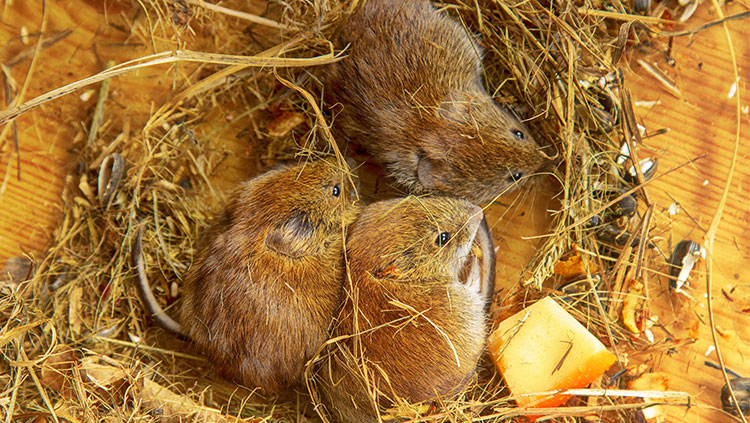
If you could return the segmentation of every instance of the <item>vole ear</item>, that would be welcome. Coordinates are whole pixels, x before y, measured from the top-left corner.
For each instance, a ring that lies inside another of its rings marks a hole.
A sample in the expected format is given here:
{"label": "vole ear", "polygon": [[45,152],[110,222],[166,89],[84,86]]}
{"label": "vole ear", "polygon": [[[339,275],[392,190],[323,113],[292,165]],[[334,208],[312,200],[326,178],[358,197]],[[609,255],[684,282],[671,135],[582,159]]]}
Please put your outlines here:
{"label": "vole ear", "polygon": [[313,253],[318,247],[315,236],[315,228],[305,213],[301,213],[292,217],[286,222],[271,230],[268,234],[265,241],[266,245],[272,250],[280,254],[297,259]]}
{"label": "vole ear", "polygon": [[417,167],[417,178],[422,186],[427,189],[433,189],[437,187],[440,176],[443,170],[443,166],[440,162],[428,158],[424,155],[420,155]]}

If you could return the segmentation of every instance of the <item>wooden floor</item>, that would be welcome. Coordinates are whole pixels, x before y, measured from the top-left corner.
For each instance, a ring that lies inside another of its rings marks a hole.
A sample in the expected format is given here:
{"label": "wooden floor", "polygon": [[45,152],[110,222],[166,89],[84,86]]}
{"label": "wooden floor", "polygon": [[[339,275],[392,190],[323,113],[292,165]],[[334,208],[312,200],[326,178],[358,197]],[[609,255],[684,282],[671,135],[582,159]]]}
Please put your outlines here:
{"label": "wooden floor", "polygon": [[[748,113],[750,65],[750,20],[729,22],[740,73],[737,94],[728,98],[735,80],[728,46],[722,26],[717,26],[690,37],[676,38],[671,52],[676,64],[672,69],[662,61],[659,65],[675,79],[683,95],[681,100],[659,88],[643,69],[635,64],[628,79],[636,100],[658,100],[662,103],[653,107],[640,107],[635,111],[648,132],[669,128],[669,133],[644,140],[646,151],[659,158],[659,170],[664,172],[700,155],[704,157],[656,181],[650,190],[656,205],[658,228],[675,244],[684,238],[701,242],[712,221],[726,182],[738,125],[737,95],[741,102],[741,143],[736,170],[716,241],[714,255],[714,277],[712,294],[721,351],[728,367],[746,376],[750,376],[750,274],[750,169],[747,162],[750,157],[750,117]],[[667,326],[689,326],[699,323],[699,338],[697,342],[679,349],[676,354],[649,357],[657,369],[670,374],[670,388],[690,392],[702,404],[720,408],[719,394],[723,381],[719,372],[705,366],[703,360],[717,361],[716,354],[708,349],[713,345],[705,302],[705,268],[701,266],[690,291],[699,305],[664,291],[664,285],[652,286],[651,294],[661,322]],[[699,406],[686,411],[672,409],[670,421],[717,422],[729,421],[728,417]],[[718,18],[705,3],[691,22],[691,27]],[[679,203],[682,211],[673,217],[664,211],[673,203]],[[728,15],[748,10],[736,5],[724,12]]]}
{"label": "wooden floor", "polygon": [[[648,133],[667,128],[667,133],[646,139],[640,155],[658,157],[660,174],[696,157],[702,158],[654,182],[650,190],[655,206],[658,229],[674,244],[686,237],[700,242],[709,227],[725,185],[737,128],[737,96],[740,100],[741,143],[737,168],[715,245],[713,298],[720,346],[728,367],[750,378],[750,165],[750,113],[750,20],[728,22],[737,56],[740,78],[733,98],[728,96],[735,81],[727,43],[721,24],[694,35],[675,38],[672,50],[674,68],[661,61],[657,64],[676,80],[683,97],[678,98],[661,88],[639,65],[632,63],[625,79],[636,101],[659,101],[656,105],[636,108],[637,117]],[[65,176],[75,171],[76,146],[81,146],[84,122],[88,122],[97,96],[85,97],[86,88],[17,118],[18,155],[10,131],[0,141],[0,268],[8,258],[25,254],[38,258],[56,228]],[[151,39],[135,39],[112,23],[118,21],[119,9],[129,7],[126,2],[110,1],[105,12],[95,1],[75,0],[67,1],[48,1],[47,35],[71,28],[70,34],[40,54],[24,100],[102,70],[105,60],[122,61],[152,53]],[[666,327],[688,328],[698,320],[699,341],[681,348],[674,354],[655,354],[636,358],[670,375],[670,389],[693,393],[697,405],[687,410],[671,409],[669,421],[704,422],[725,422],[729,419],[709,407],[720,407],[719,391],[723,383],[719,372],[703,365],[704,358],[716,361],[705,306],[705,280],[702,266],[690,291],[699,304],[667,292],[664,281],[653,279],[649,292],[660,320]],[[162,104],[169,96],[169,82],[161,69],[150,69],[120,77],[112,82],[109,125],[139,128],[147,120],[151,106]],[[512,212],[500,219],[506,207],[496,206],[489,213],[497,243],[508,252],[499,260],[498,277],[500,281],[515,281],[535,246],[534,240],[517,241],[520,236],[540,235],[545,229],[544,202],[538,201],[530,214]],[[0,62],[10,65],[18,55],[33,49],[41,20],[40,2],[0,1]],[[689,22],[691,29],[718,17],[706,1]],[[30,64],[27,58],[10,67],[10,73],[20,88]],[[728,15],[748,10],[741,1],[733,1],[723,12]],[[252,173],[239,162],[233,164],[235,181]],[[672,217],[666,209],[677,202],[682,210]],[[24,28],[30,35],[26,45],[20,37]],[[656,337],[668,336],[665,332],[654,329]],[[127,107],[128,117],[116,115]]]}

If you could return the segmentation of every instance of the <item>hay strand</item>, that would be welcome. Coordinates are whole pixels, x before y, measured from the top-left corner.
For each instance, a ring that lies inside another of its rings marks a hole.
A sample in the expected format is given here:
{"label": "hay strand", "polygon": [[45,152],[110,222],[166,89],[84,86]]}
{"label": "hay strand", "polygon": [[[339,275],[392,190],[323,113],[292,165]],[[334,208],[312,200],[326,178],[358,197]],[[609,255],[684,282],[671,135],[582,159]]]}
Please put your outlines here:
{"label": "hay strand", "polygon": [[[706,269],[706,297],[710,328],[713,342],[724,380],[729,390],[732,400],[743,423],[748,422],[741,408],[731,384],[727,373],[718,339],[714,316],[712,299],[713,281],[713,257],[715,239],[723,214],[732,183],[737,162],[740,145],[741,125],[741,106],[740,93],[736,92],[736,130],[732,158],[720,200],[710,226],[704,237],[704,244],[707,250]],[[732,64],[735,81],[739,80],[738,68],[735,50],[731,35],[724,19],[724,15],[720,5],[716,0],[712,0],[714,7],[717,11],[723,27]]]}
{"label": "hay strand", "polygon": [[76,91],[86,86],[143,68],[171,63],[184,62],[204,63],[237,66],[233,70],[238,71],[248,67],[264,68],[269,67],[304,67],[324,65],[341,59],[341,57],[331,53],[310,58],[292,58],[257,56],[246,56],[208,53],[185,50],[175,50],[156,53],[114,66],[99,73],[56,89],[41,95],[20,105],[11,107],[0,114],[0,124],[3,124],[43,104]]}
{"label": "hay strand", "polygon": [[[96,108],[87,142],[70,142],[79,151],[78,165],[67,178],[61,222],[45,255],[33,263],[29,278],[3,284],[0,314],[6,319],[0,341],[7,364],[2,364],[2,408],[6,421],[39,416],[53,420],[98,420],[115,412],[132,419],[149,419],[163,411],[163,420],[252,421],[318,420],[314,366],[325,362],[324,350],[345,339],[330,339],[305,369],[303,394],[294,392],[273,397],[219,380],[187,343],[161,335],[137,298],[133,283],[138,272],[150,272],[155,297],[171,313],[180,297],[181,278],[192,263],[196,242],[223,200],[222,166],[233,160],[240,163],[227,169],[238,180],[282,161],[333,153],[344,170],[348,169],[344,153],[329,131],[336,118],[321,100],[320,67],[344,58],[345,51],[333,52],[330,41],[338,25],[356,6],[356,1],[300,2],[296,10],[279,1],[278,21],[200,0],[187,1],[195,7],[191,28],[216,28],[209,51],[193,51],[183,37],[173,49],[160,44],[182,10],[169,1],[143,2],[143,42],[156,53],[130,60],[23,102],[24,88],[0,115],[3,141],[17,116],[89,85],[112,80],[149,67],[182,63],[195,65],[183,86],[174,83],[169,97],[138,119],[118,121],[106,104]],[[530,415],[549,420],[584,422],[587,417],[604,415],[612,421],[639,421],[639,411],[653,406],[692,407],[698,399],[681,392],[624,389],[636,372],[625,366],[626,356],[665,351],[688,343],[687,338],[662,339],[652,343],[632,335],[619,321],[626,297],[650,301],[648,285],[642,293],[628,291],[632,279],[666,281],[668,274],[652,247],[663,234],[655,229],[660,216],[647,190],[656,181],[705,157],[697,156],[648,179],[637,165],[634,184],[624,184],[620,169],[638,162],[642,141],[630,95],[616,66],[620,61],[639,59],[632,54],[640,36],[665,37],[688,32],[660,32],[659,25],[677,25],[673,19],[636,15],[628,5],[616,0],[605,9],[595,2],[543,4],[534,1],[457,0],[443,8],[476,33],[484,51],[485,82],[497,101],[530,123],[535,138],[554,151],[562,164],[548,179],[559,182],[561,193],[548,233],[536,236],[538,250],[505,300],[496,299],[496,315],[506,314],[541,296],[551,294],[616,353],[625,372],[600,389],[565,391],[575,397],[569,408],[519,409],[490,363],[483,363],[471,383],[454,398],[411,405],[396,397],[390,417],[407,416],[415,421],[498,421]],[[600,239],[591,219],[608,214],[620,201],[634,195],[643,205],[626,227],[629,232],[620,246]],[[572,251],[583,257],[582,292],[571,294],[553,268]],[[711,293],[711,253],[734,170],[735,155],[722,199],[705,239],[710,252],[706,270],[707,290]],[[368,384],[380,370],[375,364],[349,357]],[[252,31],[238,27],[237,20],[272,30],[274,36],[258,41]],[[270,123],[287,113],[295,116],[291,130],[274,132]],[[25,85],[29,83],[36,56],[49,39],[39,35]],[[707,306],[717,352],[718,346],[710,297]],[[134,266],[129,259],[140,246],[143,260]],[[623,142],[631,153],[625,164],[619,162]],[[225,147],[226,138],[240,139],[239,148]],[[123,174],[114,176],[115,156],[121,160]],[[715,24],[742,17],[737,15],[718,19]],[[378,393],[375,385],[365,387],[373,397]],[[423,315],[411,308],[411,320]],[[435,322],[426,322],[442,334]]]}

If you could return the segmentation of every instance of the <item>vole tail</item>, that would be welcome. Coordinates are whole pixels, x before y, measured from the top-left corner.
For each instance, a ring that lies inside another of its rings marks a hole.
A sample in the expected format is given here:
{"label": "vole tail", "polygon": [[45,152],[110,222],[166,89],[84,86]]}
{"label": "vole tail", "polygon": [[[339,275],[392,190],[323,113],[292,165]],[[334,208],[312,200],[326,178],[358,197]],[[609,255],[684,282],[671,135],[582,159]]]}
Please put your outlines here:
{"label": "vole tail", "polygon": [[188,339],[180,324],[167,315],[158,302],[153,293],[146,274],[142,251],[142,234],[143,232],[142,227],[138,229],[135,245],[133,251],[133,260],[138,272],[138,280],[137,287],[140,298],[148,311],[159,326],[168,331],[176,335]]}

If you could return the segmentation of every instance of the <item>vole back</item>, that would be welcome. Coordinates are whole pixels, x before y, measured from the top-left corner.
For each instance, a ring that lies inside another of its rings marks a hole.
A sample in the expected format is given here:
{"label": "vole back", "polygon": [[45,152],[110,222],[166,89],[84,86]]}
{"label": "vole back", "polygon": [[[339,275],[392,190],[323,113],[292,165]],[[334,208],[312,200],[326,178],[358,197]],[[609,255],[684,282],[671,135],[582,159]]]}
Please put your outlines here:
{"label": "vole back", "polygon": [[363,145],[398,183],[414,193],[431,191],[465,198],[478,203],[490,201],[524,177],[533,174],[550,163],[525,126],[514,116],[497,105],[483,87],[481,72],[481,49],[455,20],[435,9],[428,1],[367,0],[350,18],[337,37],[338,48],[349,45],[346,58],[330,66],[326,75],[326,97],[336,116],[333,125],[340,137]]}
{"label": "vole back", "polygon": [[351,223],[358,211],[343,173],[333,161],[319,161],[281,167],[243,183],[230,199],[223,213],[210,229],[184,281],[180,321],[185,333],[227,377],[249,386],[259,386],[269,393],[289,386],[300,378],[304,364],[325,340],[334,311],[342,297],[344,228]]}

